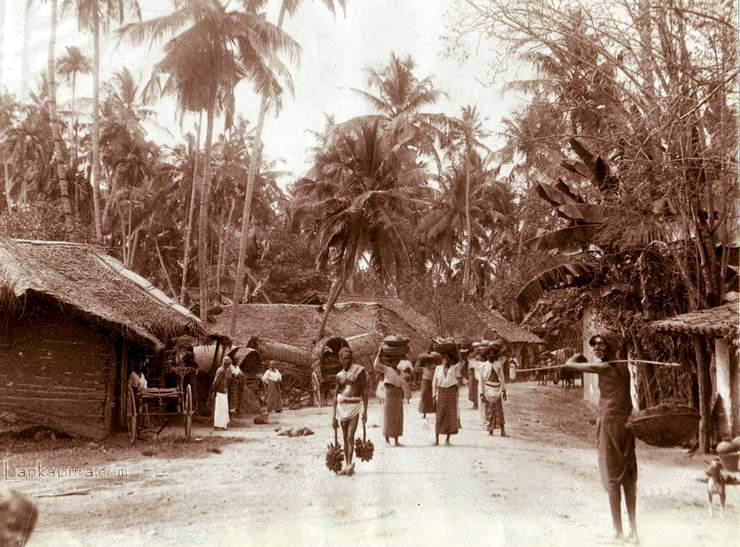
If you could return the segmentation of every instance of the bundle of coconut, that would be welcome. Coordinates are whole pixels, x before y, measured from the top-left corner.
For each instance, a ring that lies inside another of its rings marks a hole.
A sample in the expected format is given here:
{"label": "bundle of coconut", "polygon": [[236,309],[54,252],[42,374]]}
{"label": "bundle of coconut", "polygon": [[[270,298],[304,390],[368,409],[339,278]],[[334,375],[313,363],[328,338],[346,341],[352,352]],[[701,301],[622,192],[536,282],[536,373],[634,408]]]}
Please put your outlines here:
{"label": "bundle of coconut", "polygon": [[391,359],[404,359],[407,355],[409,351],[409,338],[399,335],[391,335],[384,338],[380,348],[381,357]]}

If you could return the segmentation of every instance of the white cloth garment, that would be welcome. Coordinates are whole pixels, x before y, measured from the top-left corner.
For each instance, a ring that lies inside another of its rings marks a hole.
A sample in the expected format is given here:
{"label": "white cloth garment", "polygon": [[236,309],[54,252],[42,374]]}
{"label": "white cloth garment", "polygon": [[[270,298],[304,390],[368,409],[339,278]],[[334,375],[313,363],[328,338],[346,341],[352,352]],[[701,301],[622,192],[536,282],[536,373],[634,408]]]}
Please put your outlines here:
{"label": "white cloth garment", "polygon": [[229,423],[229,415],[228,398],[227,393],[216,392],[214,416],[214,428],[226,428]]}

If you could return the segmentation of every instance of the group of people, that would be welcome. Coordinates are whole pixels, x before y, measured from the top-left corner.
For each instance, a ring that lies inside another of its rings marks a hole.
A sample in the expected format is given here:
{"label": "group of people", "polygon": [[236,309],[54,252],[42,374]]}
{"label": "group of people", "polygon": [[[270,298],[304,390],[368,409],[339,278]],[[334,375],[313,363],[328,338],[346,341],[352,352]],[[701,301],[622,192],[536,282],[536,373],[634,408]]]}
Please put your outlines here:
{"label": "group of people", "polygon": [[[222,364],[217,370],[210,389],[210,396],[214,403],[213,426],[215,430],[226,430],[231,420],[231,415],[237,411],[239,401],[243,384],[245,380],[243,372],[228,355],[223,358]],[[282,403],[280,387],[283,377],[277,368],[277,364],[273,361],[267,361],[267,368],[260,378],[265,387],[265,395],[267,414],[282,411]]]}
{"label": "group of people", "polygon": [[[606,335],[595,335],[589,341],[595,361],[584,363],[585,359],[571,359],[561,368],[576,373],[588,372],[597,374],[600,392],[599,417],[597,423],[598,464],[602,483],[608,494],[615,538],[639,544],[636,522],[636,497],[637,465],[635,451],[635,439],[627,424],[632,408],[630,392],[630,376],[626,364],[610,362],[616,348]],[[446,444],[450,445],[450,436],[457,433],[460,426],[458,400],[461,381],[467,369],[469,384],[469,396],[474,408],[480,408],[489,434],[500,428],[501,436],[506,436],[503,402],[507,400],[505,365],[510,358],[506,347],[500,343],[475,347],[472,354],[466,350],[459,351],[459,359],[454,364],[452,356],[438,353],[421,354],[416,365],[421,368],[421,391],[419,411],[423,416],[436,412],[435,445],[439,445],[439,435],[446,435]],[[341,426],[346,465],[339,474],[350,475],[354,473],[353,455],[355,432],[360,419],[367,421],[367,392],[369,381],[365,368],[353,362],[351,349],[345,348],[340,351],[342,370],[336,377],[336,388],[331,423],[335,429]],[[388,445],[401,446],[399,439],[403,434],[403,417],[404,381],[398,369],[399,359],[384,357],[379,350],[372,368],[381,375],[385,390],[383,435]],[[629,534],[624,537],[621,510],[623,492],[630,526]]]}

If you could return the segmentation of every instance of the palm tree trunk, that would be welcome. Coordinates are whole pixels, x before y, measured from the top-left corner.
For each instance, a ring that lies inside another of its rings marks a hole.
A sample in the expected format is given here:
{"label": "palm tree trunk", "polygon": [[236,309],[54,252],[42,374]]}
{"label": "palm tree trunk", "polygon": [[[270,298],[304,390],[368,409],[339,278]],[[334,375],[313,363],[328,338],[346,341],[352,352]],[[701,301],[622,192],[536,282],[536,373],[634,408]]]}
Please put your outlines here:
{"label": "palm tree trunk", "polygon": [[68,184],[66,178],[66,167],[64,163],[64,151],[57,113],[56,102],[55,55],[55,50],[57,27],[57,0],[51,0],[51,31],[48,50],[48,75],[49,97],[49,114],[54,144],[54,162],[60,190],[61,204],[65,220],[65,229],[68,234],[72,231],[73,227],[71,206],[68,193]]}
{"label": "palm tree trunk", "polygon": [[329,297],[325,306],[324,312],[317,336],[317,340],[321,340],[324,336],[325,330],[329,315],[331,312],[349,276],[349,272],[343,269],[342,273],[333,286],[330,292]]}
{"label": "palm tree trunk", "polygon": [[[251,218],[251,209],[255,179],[258,166],[261,160],[261,151],[262,145],[261,136],[268,103],[267,96],[262,95],[257,125],[255,132],[254,150],[250,162],[242,219],[236,277],[234,287],[232,315],[230,321],[229,336],[233,337],[235,333],[237,308],[242,295],[242,287],[244,272],[244,265],[246,254],[247,240]],[[283,0],[279,14],[277,27],[281,30],[286,10],[286,4]]]}
{"label": "palm tree trunk", "polygon": [[99,183],[100,171],[99,167],[100,161],[99,138],[100,129],[99,110],[100,56],[99,15],[97,5],[93,11],[94,58],[93,81],[93,104],[92,153],[92,179],[93,211],[96,235],[97,242],[102,242],[102,227],[100,201],[100,192]]}
{"label": "palm tree trunk", "polygon": [[470,266],[472,246],[472,232],[470,212],[470,185],[469,160],[466,156],[466,202],[465,206],[466,218],[466,252],[463,277],[462,303],[466,301],[467,296],[470,272]]}
{"label": "palm tree trunk", "polygon": [[11,195],[11,185],[9,169],[7,151],[3,150],[3,160],[4,174],[5,190],[6,202],[9,213],[13,211],[14,207],[13,201]]}
{"label": "palm tree trunk", "polygon": [[208,220],[208,212],[211,170],[211,154],[215,104],[215,91],[213,91],[211,101],[207,113],[207,122],[204,160],[205,164],[201,187],[201,193],[200,210],[198,232],[199,279],[200,293],[200,316],[203,321],[207,320],[208,298],[208,249],[207,242]]}
{"label": "palm tree trunk", "polygon": [[184,250],[182,280],[179,300],[181,304],[185,304],[185,299],[190,258],[193,225],[196,206],[197,194],[197,185],[199,166],[200,153],[199,153],[201,129],[202,125],[202,111],[200,111],[196,135],[195,155],[193,173],[191,183],[191,196],[189,208],[187,225],[184,244]]}

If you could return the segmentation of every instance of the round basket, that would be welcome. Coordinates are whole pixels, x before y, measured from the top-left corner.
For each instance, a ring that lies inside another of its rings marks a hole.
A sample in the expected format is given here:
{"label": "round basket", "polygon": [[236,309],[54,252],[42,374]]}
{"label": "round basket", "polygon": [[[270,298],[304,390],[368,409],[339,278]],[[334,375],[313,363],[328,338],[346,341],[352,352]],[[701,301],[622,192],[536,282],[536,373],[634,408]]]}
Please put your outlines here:
{"label": "round basket", "polygon": [[404,347],[408,346],[409,340],[408,338],[398,335],[397,336],[391,335],[392,336],[387,336],[383,339],[383,343],[388,346],[393,347]]}
{"label": "round basket", "polygon": [[406,356],[409,350],[408,346],[391,346],[383,344],[380,350],[381,357],[389,358],[394,359],[400,359]]}
{"label": "round basket", "polygon": [[632,430],[635,437],[652,446],[669,447],[681,445],[695,436],[700,418],[698,411],[692,407],[684,405],[665,404],[640,411],[629,419],[628,424]]}

